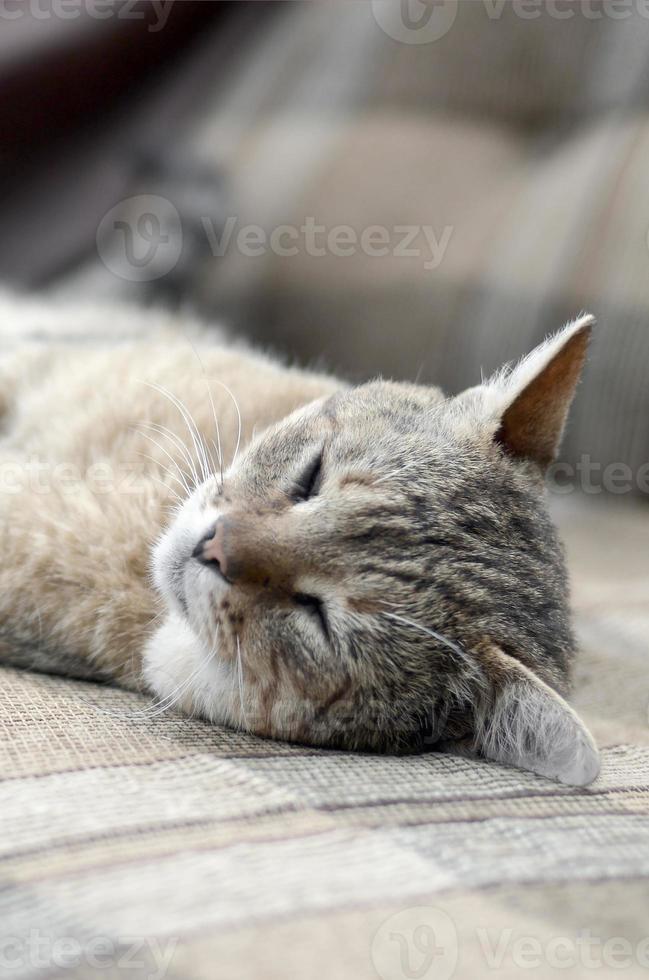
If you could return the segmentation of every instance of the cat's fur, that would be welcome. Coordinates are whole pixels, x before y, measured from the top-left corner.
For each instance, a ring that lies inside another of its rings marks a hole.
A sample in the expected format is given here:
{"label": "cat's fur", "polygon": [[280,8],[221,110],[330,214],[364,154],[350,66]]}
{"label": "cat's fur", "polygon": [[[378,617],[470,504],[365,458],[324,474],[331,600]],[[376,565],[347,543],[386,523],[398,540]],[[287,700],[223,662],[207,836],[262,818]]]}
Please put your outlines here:
{"label": "cat's fur", "polygon": [[[0,314],[20,322],[15,351],[3,359],[0,391],[3,431],[0,461],[0,514],[4,560],[0,569],[0,660],[106,679],[153,691],[161,708],[174,706],[263,735],[349,749],[408,751],[426,745],[453,746],[576,785],[589,783],[598,772],[598,752],[586,729],[564,700],[574,650],[563,555],[543,501],[543,469],[554,456],[586,351],[592,318],[582,316],[514,368],[452,399],[428,387],[375,381],[352,389],[325,375],[300,371],[198,331],[192,344],[174,319],[132,311],[55,311],[5,302]],[[38,484],[26,477],[19,492],[8,491],[6,475],[40,465]],[[184,499],[169,514],[175,491]],[[63,333],[62,343],[42,338]]]}

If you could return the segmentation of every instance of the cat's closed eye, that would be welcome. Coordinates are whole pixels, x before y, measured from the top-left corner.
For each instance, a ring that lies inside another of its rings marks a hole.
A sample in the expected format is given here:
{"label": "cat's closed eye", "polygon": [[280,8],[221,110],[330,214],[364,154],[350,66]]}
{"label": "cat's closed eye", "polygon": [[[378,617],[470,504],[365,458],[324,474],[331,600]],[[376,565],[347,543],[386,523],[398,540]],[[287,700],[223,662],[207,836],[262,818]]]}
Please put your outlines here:
{"label": "cat's closed eye", "polygon": [[329,641],[330,637],[329,623],[325,606],[323,601],[319,598],[309,594],[297,593],[292,597],[295,604],[303,608],[318,624],[326,640]]}
{"label": "cat's closed eye", "polygon": [[322,482],[322,474],[323,454],[320,449],[317,454],[311,459],[300,475],[293,488],[291,496],[295,502],[300,502],[308,500],[313,497],[317,496]]}

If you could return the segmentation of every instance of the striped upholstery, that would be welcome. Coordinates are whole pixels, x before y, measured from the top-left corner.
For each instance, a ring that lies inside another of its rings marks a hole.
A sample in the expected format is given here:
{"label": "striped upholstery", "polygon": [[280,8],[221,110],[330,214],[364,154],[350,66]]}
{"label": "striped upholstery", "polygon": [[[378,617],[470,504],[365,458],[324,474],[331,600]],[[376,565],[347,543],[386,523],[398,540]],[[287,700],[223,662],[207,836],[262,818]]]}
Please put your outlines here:
{"label": "striped upholstery", "polygon": [[[579,931],[588,927],[601,944],[620,937],[642,957],[649,870],[649,727],[647,723],[649,532],[641,510],[571,499],[559,508],[575,580],[574,600],[583,648],[575,701],[604,747],[602,774],[591,788],[579,791],[498,766],[435,754],[402,758],[344,754],[273,743],[172,715],[147,717],[145,698],[113,689],[5,669],[0,674],[0,922],[0,977],[160,976],[186,980],[322,978],[401,980],[424,961],[412,938],[417,924],[437,936],[436,968],[468,980],[487,974],[499,937],[505,951],[496,976],[520,977],[517,941],[532,936],[541,945],[541,965],[532,975],[546,977],[557,939],[579,956]],[[127,973],[128,956],[142,965],[139,972]],[[564,976],[583,976],[581,960]],[[625,975],[640,975],[636,959]],[[96,965],[98,942],[104,958]]]}

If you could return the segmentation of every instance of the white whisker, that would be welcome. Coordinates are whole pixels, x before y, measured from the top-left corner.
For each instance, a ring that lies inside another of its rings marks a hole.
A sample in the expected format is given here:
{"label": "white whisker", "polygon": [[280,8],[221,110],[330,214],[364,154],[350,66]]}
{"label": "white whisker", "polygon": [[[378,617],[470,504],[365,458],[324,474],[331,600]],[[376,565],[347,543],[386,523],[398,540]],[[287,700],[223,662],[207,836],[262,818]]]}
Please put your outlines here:
{"label": "white whisker", "polygon": [[216,444],[213,439],[211,442],[215,449],[217,454],[220,475],[221,491],[223,488],[223,460],[221,444],[220,430],[213,399],[204,363],[195,345],[189,336],[184,336],[189,344],[201,368],[206,385],[211,406],[215,426],[216,438]]}
{"label": "white whisker", "polygon": [[176,491],[166,483],[152,475],[148,477],[165,489],[167,492],[172,494],[178,502],[182,505],[184,501]]}
{"label": "white whisker", "polygon": [[381,615],[419,631],[435,639],[451,650],[461,659],[463,663],[470,663],[473,669],[475,664],[465,651],[457,644],[449,639],[439,632],[424,626],[410,619],[391,612],[383,612]]}
{"label": "white whisker", "polygon": [[373,482],[375,486],[385,481],[396,477],[400,475],[404,472],[414,467],[416,464],[414,461],[404,465],[386,474]]}
{"label": "white whisker", "polygon": [[209,383],[209,379],[205,377],[205,381],[207,388],[215,427],[216,439],[216,445],[212,439],[212,443],[217,453],[221,488],[223,488],[223,462],[221,442],[220,431],[213,398]]}
{"label": "white whisker", "polygon": [[188,430],[200,465],[203,480],[206,481],[209,477],[211,473],[207,458],[207,454],[204,441],[199,431],[195,421],[184,403],[171,392],[163,386],[153,382],[143,381],[141,382],[157,391],[169,400],[178,410],[181,414]]}
{"label": "white whisker", "polygon": [[140,451],[136,451],[137,455],[152,462],[154,464],[188,492],[189,492],[187,485],[182,479],[168,467],[167,467],[162,464],[152,456]]}
{"label": "white whisker", "polygon": [[237,635],[236,639],[237,643],[237,662],[238,684],[241,713],[245,729],[249,731],[250,727],[247,718],[244,701],[243,676],[243,668],[240,644],[239,636]]}
{"label": "white whisker", "polygon": [[240,447],[242,431],[242,419],[240,409],[236,398],[228,386],[218,379],[208,379],[213,381],[226,391],[233,403],[237,416],[238,424],[237,439],[230,466],[235,464]]}
{"label": "white whisker", "polygon": [[[139,428],[147,428],[157,433],[170,440],[173,446],[179,450],[184,461],[188,466],[190,470],[190,474],[186,474],[179,465],[177,460],[173,460],[185,477],[189,477],[192,481],[195,488],[198,481],[198,475],[195,467],[194,462],[188,449],[179,437],[169,429],[157,423],[149,422],[139,422],[136,427]],[[156,443],[162,451],[165,451],[161,445]]]}

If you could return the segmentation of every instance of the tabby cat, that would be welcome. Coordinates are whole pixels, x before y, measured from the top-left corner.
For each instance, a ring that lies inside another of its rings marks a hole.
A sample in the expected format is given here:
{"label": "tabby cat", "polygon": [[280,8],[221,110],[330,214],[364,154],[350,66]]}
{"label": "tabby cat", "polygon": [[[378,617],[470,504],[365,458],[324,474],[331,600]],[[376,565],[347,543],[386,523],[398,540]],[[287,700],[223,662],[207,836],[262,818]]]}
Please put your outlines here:
{"label": "tabby cat", "polygon": [[0,508],[4,558],[0,572],[0,659],[5,663],[114,682],[150,692],[160,710],[179,707],[217,723],[276,738],[353,750],[406,752],[432,746],[507,763],[575,786],[590,783],[598,773],[598,754],[591,735],[564,699],[574,653],[563,552],[544,503],[544,470],[555,457],[587,349],[593,318],[581,315],[516,366],[452,398],[432,387],[378,380],[351,387],[329,376],[299,370],[166,315],[122,308],[73,310],[2,298],[4,334],[0,384]]}

